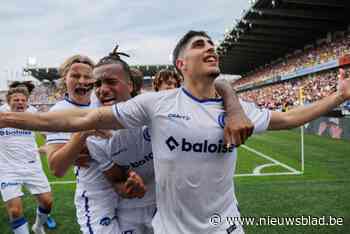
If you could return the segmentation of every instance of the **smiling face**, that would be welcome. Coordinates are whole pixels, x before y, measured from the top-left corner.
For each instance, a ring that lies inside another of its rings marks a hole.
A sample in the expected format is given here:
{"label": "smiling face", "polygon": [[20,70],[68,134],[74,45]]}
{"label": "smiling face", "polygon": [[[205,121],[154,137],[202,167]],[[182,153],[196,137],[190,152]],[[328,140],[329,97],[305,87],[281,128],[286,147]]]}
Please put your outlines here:
{"label": "smiling face", "polygon": [[215,51],[214,44],[210,38],[202,36],[193,36],[189,41],[183,50],[180,54],[176,62],[176,66],[180,69],[182,74],[186,77],[207,77],[215,79],[220,73],[218,56]]}
{"label": "smiling face", "polygon": [[68,94],[70,99],[77,103],[82,104],[86,104],[90,102],[90,97],[94,81],[93,79],[92,72],[92,68],[90,65],[82,63],[75,63],[73,64],[72,64],[64,78],[67,89]]}
{"label": "smiling face", "polygon": [[103,65],[94,69],[93,74],[96,81],[95,85],[96,91],[96,95],[100,102],[105,106],[112,105],[119,102],[125,101],[131,98],[130,94],[133,88],[132,83],[127,77],[125,72],[123,69],[122,65],[118,64],[110,64],[106,65]]}

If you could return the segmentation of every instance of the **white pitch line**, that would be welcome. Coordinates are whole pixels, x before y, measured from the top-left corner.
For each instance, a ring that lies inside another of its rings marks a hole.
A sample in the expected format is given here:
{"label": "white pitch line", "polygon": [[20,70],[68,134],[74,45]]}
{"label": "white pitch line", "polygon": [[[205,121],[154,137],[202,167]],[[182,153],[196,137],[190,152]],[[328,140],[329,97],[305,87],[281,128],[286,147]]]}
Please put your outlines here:
{"label": "white pitch line", "polygon": [[261,171],[263,169],[267,167],[279,165],[275,163],[267,163],[269,164],[264,164],[256,167],[253,171],[253,174],[262,174]]}
{"label": "white pitch line", "polygon": [[77,182],[75,181],[53,181],[51,182],[49,183],[54,185],[55,184],[73,184]]}
{"label": "white pitch line", "polygon": [[234,177],[241,177],[258,176],[267,176],[288,175],[302,175],[303,173],[299,171],[295,171],[297,172],[282,172],[270,173],[254,174],[235,174]]}
{"label": "white pitch line", "polygon": [[247,146],[245,145],[241,145],[241,147],[245,148],[245,149],[254,153],[258,155],[279,165],[290,171],[295,173],[300,172],[295,169],[283,163],[268,156]]}

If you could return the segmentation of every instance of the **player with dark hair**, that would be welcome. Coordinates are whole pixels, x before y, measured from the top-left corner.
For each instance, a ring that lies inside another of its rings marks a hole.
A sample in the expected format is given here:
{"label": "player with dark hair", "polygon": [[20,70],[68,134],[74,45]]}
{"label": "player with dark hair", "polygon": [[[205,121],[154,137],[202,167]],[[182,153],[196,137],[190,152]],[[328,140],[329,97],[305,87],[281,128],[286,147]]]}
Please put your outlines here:
{"label": "player with dark hair", "polygon": [[133,91],[132,96],[137,96],[135,95],[141,94],[141,93],[143,86],[144,81],[144,77],[143,73],[139,69],[133,68],[131,68],[130,71],[131,71],[131,75],[133,83]]}
{"label": "player with dark hair", "polygon": [[[141,199],[133,199],[121,198],[117,206],[117,218],[121,232],[141,233],[153,233],[151,226],[151,221],[155,211],[155,188],[153,162],[153,155],[151,149],[151,144],[147,126],[128,130],[119,130],[115,132],[110,140],[101,140],[89,138],[87,144],[91,157],[99,163],[101,171],[103,171],[108,180],[113,183],[118,177],[116,174],[116,165],[120,165],[134,170],[144,179],[147,190],[145,196]],[[101,59],[106,62],[94,68],[94,77],[96,80],[96,96],[103,105],[111,105],[116,102],[125,101],[131,98],[133,91],[131,88],[133,86],[128,78],[124,69],[126,64],[121,65],[119,54],[114,50],[107,58]],[[119,191],[119,194],[123,196],[123,192]]]}
{"label": "player with dark hair", "polygon": [[[121,233],[148,234],[153,234],[153,229],[151,225],[151,221],[156,210],[154,170],[151,144],[148,135],[148,129],[144,127],[127,130],[122,130],[114,131],[110,140],[105,140],[92,137],[87,139],[87,145],[92,159],[98,163],[100,169],[119,195],[119,199],[116,205],[116,217]],[[104,62],[95,67],[94,72],[96,95],[100,103],[105,106],[110,106],[116,103],[126,101],[136,94],[133,89],[135,87],[133,84],[134,80],[128,76],[128,65],[121,59],[120,55],[126,55],[115,50],[102,60]],[[143,195],[137,199],[133,199],[126,191],[125,186],[120,186],[120,178],[124,171],[134,171],[143,178],[147,190],[139,194]]]}

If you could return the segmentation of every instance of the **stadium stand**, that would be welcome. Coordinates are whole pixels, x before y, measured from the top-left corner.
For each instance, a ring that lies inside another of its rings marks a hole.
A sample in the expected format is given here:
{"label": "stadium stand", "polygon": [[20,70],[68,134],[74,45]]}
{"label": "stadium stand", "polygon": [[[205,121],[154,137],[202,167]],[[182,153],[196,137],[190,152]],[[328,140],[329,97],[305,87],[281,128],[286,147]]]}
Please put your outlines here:
{"label": "stadium stand", "polygon": [[291,107],[300,105],[299,100],[299,89],[302,88],[304,97],[305,98],[304,103],[310,103],[326,96],[330,94],[335,91],[337,82],[337,76],[338,74],[336,70],[330,70],[332,71],[327,71],[309,75],[300,79],[287,81],[285,82],[270,85],[240,93],[240,98],[257,103],[259,106],[264,107],[271,109],[284,111]]}
{"label": "stadium stand", "polygon": [[[28,76],[31,76],[35,78],[39,81],[44,83],[46,83],[35,89],[35,93],[31,97],[30,102],[40,110],[46,110],[62,97],[62,95],[59,91],[55,84],[60,78],[58,73],[58,69],[53,67],[47,68],[30,67],[26,67],[22,72]],[[153,89],[152,85],[153,77],[159,70],[164,69],[174,69],[173,65],[135,65],[130,68],[135,68],[141,71],[144,75],[143,86],[143,91],[150,91]],[[46,87],[48,89],[45,91]]]}
{"label": "stadium stand", "polygon": [[34,106],[40,111],[48,111],[50,107],[54,105],[57,101],[62,100],[63,96],[55,82],[42,82],[40,85],[35,87],[31,94],[29,99],[29,103]]}
{"label": "stadium stand", "polygon": [[[217,48],[220,58],[221,71],[225,74],[240,74],[242,78],[234,82],[233,86],[238,92],[241,98],[255,102],[260,106],[276,110],[286,111],[300,104],[300,97],[303,96],[304,105],[328,95],[336,89],[338,71],[341,66],[349,73],[350,67],[350,20],[346,16],[350,9],[350,2],[345,0],[326,0],[322,1],[316,0],[257,0],[252,2],[251,8],[243,13],[242,17],[231,30],[226,31],[225,38]],[[309,133],[339,138],[350,139],[347,129],[349,129],[350,103],[349,101],[320,119],[310,122],[304,130]],[[324,134],[328,131],[321,131],[327,123],[333,123],[337,122],[337,128],[344,130]]]}
{"label": "stadium stand", "polygon": [[220,63],[223,73],[232,74],[241,74],[242,78],[236,81],[233,85],[243,99],[255,102],[260,106],[272,109],[285,110],[299,104],[299,89],[303,88],[305,102],[310,103],[328,95],[336,88],[337,72],[338,68],[342,66],[349,70],[350,60],[350,33],[349,21],[346,17],[346,10],[350,8],[350,3],[346,1],[273,0],[260,0],[254,2],[249,10],[245,12],[243,17],[231,31],[227,33],[224,40],[217,48],[220,55]]}
{"label": "stadium stand", "polygon": [[232,74],[240,74],[244,76],[258,68],[277,60],[282,59],[289,54],[292,54],[308,45],[313,44],[318,40],[325,38],[327,48],[330,43],[330,33],[334,33],[340,31],[346,31],[349,27],[349,20],[347,16],[350,6],[350,2],[345,0],[325,0],[321,1],[315,0],[257,0],[253,4],[244,14],[242,18],[238,21],[234,28],[227,33],[224,40],[218,47],[218,51],[221,56],[221,69],[223,73]]}
{"label": "stadium stand", "polygon": [[286,75],[301,69],[312,67],[319,64],[323,64],[330,61],[338,58],[350,53],[350,33],[345,31],[344,35],[339,38],[335,38],[334,40],[327,44],[324,40],[320,40],[322,44],[318,45],[310,45],[311,48],[307,48],[302,51],[293,55],[288,56],[278,63],[273,65],[274,64],[267,65],[267,66],[257,70],[251,74],[248,75],[235,84],[238,87],[272,78],[278,76]]}
{"label": "stadium stand", "polygon": [[6,98],[6,95],[7,91],[0,91],[0,105],[3,105],[6,101],[5,102]]}
{"label": "stadium stand", "polygon": [[[40,81],[54,81],[59,79],[58,69],[53,67],[49,68],[45,68],[27,67],[26,69],[25,67],[23,72],[34,77]],[[130,66],[131,68],[135,68],[140,70],[146,78],[147,77],[151,77],[155,75],[159,70],[164,69],[173,69],[173,65],[133,65],[135,66]]]}

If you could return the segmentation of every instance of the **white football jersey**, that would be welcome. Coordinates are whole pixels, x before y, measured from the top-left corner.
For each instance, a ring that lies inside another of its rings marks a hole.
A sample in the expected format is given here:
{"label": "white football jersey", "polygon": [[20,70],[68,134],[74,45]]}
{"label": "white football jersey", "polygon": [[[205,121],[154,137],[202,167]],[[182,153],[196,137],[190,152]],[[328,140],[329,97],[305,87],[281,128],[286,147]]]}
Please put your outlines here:
{"label": "white football jersey", "polygon": [[[96,161],[92,160],[89,164],[89,168],[81,167],[75,167],[75,172],[77,179],[77,189],[81,188],[94,190],[99,189],[103,189],[110,188],[110,185],[101,172],[98,168],[98,165]],[[73,102],[66,96],[63,100],[56,103],[49,111],[58,111],[68,109],[76,108],[80,108],[87,109],[92,108],[96,105],[92,104],[86,105],[81,105]],[[64,144],[68,142],[71,137],[71,133],[63,132],[58,132],[54,133],[47,133],[47,144]]]}
{"label": "white football jersey", "polygon": [[120,199],[118,206],[118,208],[135,208],[144,207],[155,204],[155,184],[154,173],[153,156],[151,142],[147,127],[142,128],[126,129],[114,131],[112,137],[108,140],[102,140],[95,137],[88,137],[88,147],[91,155],[99,164],[100,170],[105,171],[109,169],[114,163],[133,170],[142,177],[147,188],[147,191],[144,197],[140,199],[137,198],[133,199]]}
{"label": "white football jersey", "polygon": [[[41,168],[41,164],[38,151],[37,145],[35,139],[35,134],[33,131],[17,129],[13,128],[0,128],[0,141],[1,145],[0,150],[0,171],[11,171],[15,170],[28,169],[30,170],[34,167]],[[0,112],[8,111],[3,105]]]}
{"label": "white football jersey", "polygon": [[[236,160],[236,149],[232,146],[226,150],[223,141],[223,130],[225,119],[222,99],[198,100],[183,88],[153,93],[142,94],[126,102],[114,105],[113,110],[116,117],[126,128],[132,128],[147,125],[151,136],[155,170],[157,206],[158,210],[153,222],[155,233],[166,233],[170,234],[187,233],[230,233],[232,229],[227,225],[212,226],[209,221],[211,215],[218,214],[222,217],[233,216],[240,216],[235,202],[233,178]],[[252,103],[241,102],[243,109],[255,126],[254,133],[262,132],[267,129],[270,119],[270,111],[256,108]]]}

